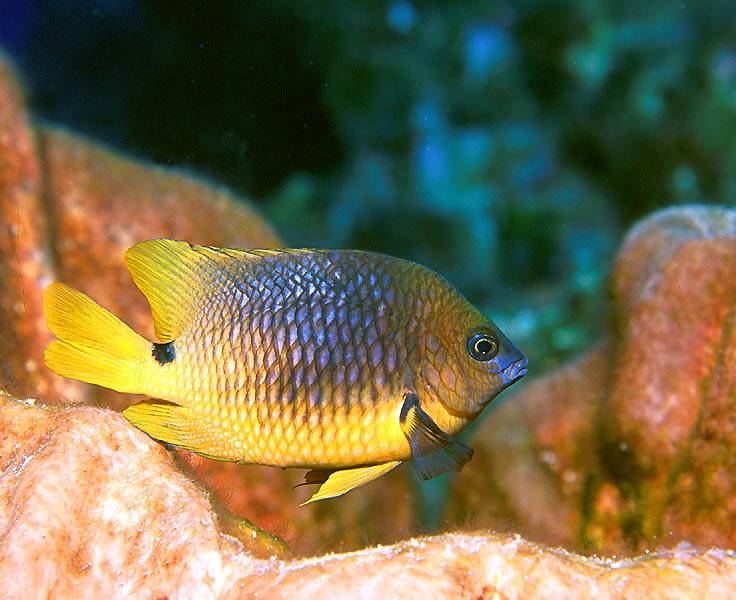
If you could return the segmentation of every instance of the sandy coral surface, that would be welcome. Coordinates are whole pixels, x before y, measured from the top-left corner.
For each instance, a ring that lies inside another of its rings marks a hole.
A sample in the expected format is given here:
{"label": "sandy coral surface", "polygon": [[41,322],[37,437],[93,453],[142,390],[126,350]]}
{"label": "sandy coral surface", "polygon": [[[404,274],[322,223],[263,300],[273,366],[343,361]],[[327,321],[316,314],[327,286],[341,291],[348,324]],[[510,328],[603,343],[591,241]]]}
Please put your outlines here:
{"label": "sandy coral surface", "polygon": [[410,539],[394,545],[300,560],[258,559],[252,552],[256,540],[238,540],[223,533],[205,492],[181,473],[166,450],[109,409],[39,407],[5,396],[0,399],[0,524],[0,593],[9,598],[83,598],[112,597],[149,598],[266,598],[371,597],[494,598],[624,597],[673,598],[725,596],[736,582],[736,556],[723,550],[697,550],[686,546],[632,560],[587,558],[526,542],[518,536],[483,533],[461,533]]}
{"label": "sandy coral surface", "polygon": [[736,211],[719,207],[687,206],[657,212],[634,227],[619,252],[611,279],[610,338],[572,364],[531,383],[492,413],[475,434],[476,457],[457,479],[450,511],[452,521],[523,532],[536,540],[588,551],[628,553],[682,541],[731,547],[736,543],[734,452],[736,448],[733,395],[736,378],[736,339],[733,335],[736,300]]}

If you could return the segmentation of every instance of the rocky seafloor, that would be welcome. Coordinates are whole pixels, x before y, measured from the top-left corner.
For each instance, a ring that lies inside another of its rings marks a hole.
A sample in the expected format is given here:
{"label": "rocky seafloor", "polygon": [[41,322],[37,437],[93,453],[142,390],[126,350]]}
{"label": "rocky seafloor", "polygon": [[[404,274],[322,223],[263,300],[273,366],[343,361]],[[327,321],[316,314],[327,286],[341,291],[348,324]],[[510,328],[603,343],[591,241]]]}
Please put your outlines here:
{"label": "rocky seafloor", "polygon": [[736,441],[734,305],[736,300],[736,210],[690,206],[658,212],[635,226],[620,249],[610,280],[609,335],[576,362],[530,383],[494,408],[472,435],[476,456],[452,483],[443,534],[425,535],[415,517],[414,487],[404,468],[339,500],[299,507],[310,491],[294,487],[302,473],[213,462],[183,452],[171,453],[126,422],[117,411],[137,399],[56,377],[43,367],[42,350],[50,339],[41,310],[41,291],[51,280],[61,279],[94,297],[140,331],[150,334],[150,312],[122,265],[122,251],[139,240],[163,235],[216,245],[274,247],[282,241],[245,201],[199,180],[127,159],[67,132],[32,122],[13,68],[1,62],[0,79],[0,386],[0,594],[9,597],[308,597],[340,593],[347,596],[442,597],[727,597],[736,582],[736,488],[733,451]]}

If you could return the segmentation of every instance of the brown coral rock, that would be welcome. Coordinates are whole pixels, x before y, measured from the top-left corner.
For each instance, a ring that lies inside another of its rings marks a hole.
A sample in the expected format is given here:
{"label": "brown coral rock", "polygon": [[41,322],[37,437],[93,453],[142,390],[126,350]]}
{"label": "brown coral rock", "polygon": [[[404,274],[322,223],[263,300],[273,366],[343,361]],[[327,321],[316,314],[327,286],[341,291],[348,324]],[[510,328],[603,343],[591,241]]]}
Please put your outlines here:
{"label": "brown coral rock", "polygon": [[[0,390],[10,390],[18,396],[33,397],[48,402],[85,402],[120,409],[134,401],[130,396],[58,377],[44,367],[42,353],[50,338],[41,309],[42,288],[56,278],[82,290],[151,339],[152,321],[149,306],[133,284],[123,262],[124,251],[135,242],[155,237],[173,237],[205,244],[240,247],[271,247],[283,245],[266,221],[260,217],[245,199],[187,174],[136,161],[54,127],[35,128],[25,108],[22,91],[10,67],[0,53]],[[402,470],[340,501],[340,512],[317,504],[297,509],[308,493],[307,488],[294,489],[304,473],[254,466],[243,466],[212,461],[182,453],[185,461],[193,465],[186,470],[216,493],[225,508],[287,538],[299,553],[312,553],[325,548],[358,548],[368,542],[392,540],[409,531],[412,516],[411,489]],[[371,521],[363,517],[370,508],[384,511],[385,519]],[[227,521],[239,530],[244,522]]]}
{"label": "brown coral rock", "polygon": [[[619,478],[622,465],[634,476],[618,482],[623,496],[634,503],[634,513],[628,515],[630,536],[646,540],[666,536],[703,543],[736,544],[736,473],[733,469],[736,440],[733,386],[736,379],[736,339],[732,335],[736,301],[736,211],[720,208],[690,207],[664,211],[642,222],[630,233],[614,269],[615,329],[618,333],[612,383],[606,397],[604,431],[613,448],[625,448],[627,453],[607,457],[611,470]],[[634,265],[648,265],[637,270]]]}
{"label": "brown coral rock", "polygon": [[3,475],[0,490],[0,522],[2,529],[0,556],[0,588],[6,597],[92,597],[94,588],[102,595],[104,587],[114,595],[159,597],[172,594],[175,580],[181,588],[204,594],[223,591],[223,557],[234,557],[239,549],[233,540],[221,536],[206,497],[187,478],[172,469],[167,452],[127,425],[122,415],[96,408],[60,409],[37,409],[2,397],[0,406],[0,466]]}
{"label": "brown coral rock", "polygon": [[181,450],[180,457],[185,466],[184,471],[193,473],[206,487],[214,492],[226,510],[237,515],[252,515],[258,526],[285,539],[296,555],[302,556],[318,554],[327,550],[336,551],[355,550],[371,544],[393,542],[410,536],[415,530],[413,487],[406,474],[406,465],[378,481],[346,496],[331,501],[314,503],[303,507],[298,506],[310,497],[316,488],[298,485],[303,481],[304,471],[291,469],[283,470],[255,465],[241,465],[208,460]]}
{"label": "brown coral rock", "polygon": [[575,547],[582,524],[582,507],[591,472],[597,471],[595,422],[602,388],[605,381],[607,347],[600,346],[560,371],[528,383],[520,393],[505,399],[501,405],[493,408],[475,435],[472,445],[476,450],[472,461],[464,468],[455,481],[450,516],[453,523],[509,531],[516,531],[543,543]]}
{"label": "brown coral rock", "polygon": [[[476,436],[477,457],[456,482],[451,518],[456,522],[471,518],[471,522],[517,528],[536,539],[608,553],[640,550],[667,541],[687,540],[696,544],[736,545],[736,430],[733,403],[736,374],[736,338],[732,336],[736,298],[736,211],[711,207],[684,207],[658,212],[634,228],[621,249],[612,275],[612,334],[608,348],[598,349],[573,365],[533,383],[508,400],[482,426]],[[480,498],[489,499],[485,508]]]}
{"label": "brown coral rock", "polygon": [[[40,408],[5,397],[0,398],[0,595],[13,598],[58,597],[91,598],[103,597],[292,598],[392,596],[398,598],[487,598],[502,597],[575,598],[600,597],[692,598],[726,596],[736,583],[736,558],[729,552],[714,549],[705,551],[684,547],[634,560],[620,561],[591,559],[537,546],[512,535],[456,534],[405,541],[394,546],[368,549],[353,553],[298,560],[258,559],[236,539],[222,533],[205,494],[178,471],[165,450],[112,411],[96,408]],[[254,549],[260,551],[273,540],[262,540]]]}
{"label": "brown coral rock", "polygon": [[47,222],[43,201],[41,170],[37,152],[35,134],[30,125],[30,119],[25,109],[21,90],[8,63],[0,57],[0,291],[0,381],[6,386],[12,381],[18,392],[48,391],[47,376],[42,366],[36,340],[46,340],[48,335],[43,316],[39,290],[52,276],[52,262],[48,251]]}
{"label": "brown coral rock", "polygon": [[274,232],[245,200],[194,177],[136,162],[53,127],[35,129],[24,105],[22,91],[8,63],[0,53],[0,254],[0,353],[3,383],[20,394],[56,401],[60,396],[68,401],[96,399],[105,404],[120,407],[126,403],[124,396],[54,376],[43,365],[42,351],[49,341],[41,306],[41,290],[53,279],[60,279],[86,292],[143,333],[152,334],[150,312],[142,295],[134,287],[123,265],[123,252],[134,243],[155,237],[174,237],[211,245],[246,247],[274,247],[282,244]]}

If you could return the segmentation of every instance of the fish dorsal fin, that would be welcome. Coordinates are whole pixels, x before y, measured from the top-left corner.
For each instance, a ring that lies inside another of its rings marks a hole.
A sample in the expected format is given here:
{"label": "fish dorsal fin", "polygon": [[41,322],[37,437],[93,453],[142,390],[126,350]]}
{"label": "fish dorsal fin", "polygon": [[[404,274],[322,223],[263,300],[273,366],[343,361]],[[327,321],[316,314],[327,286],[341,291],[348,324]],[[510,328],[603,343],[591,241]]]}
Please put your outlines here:
{"label": "fish dorsal fin", "polygon": [[137,244],[125,252],[125,261],[135,283],[147,298],[152,311],[156,336],[162,342],[170,342],[178,337],[184,324],[188,323],[202,306],[216,291],[212,289],[213,282],[222,282],[223,266],[249,258],[246,251],[199,246],[180,241],[165,239],[154,239]]}
{"label": "fish dorsal fin", "polygon": [[253,249],[243,250],[194,245],[187,242],[167,239],[156,239],[138,243],[125,252],[125,261],[135,283],[146,297],[152,309],[155,333],[160,342],[170,342],[178,337],[184,324],[190,323],[193,317],[206,301],[222,290],[229,277],[235,276],[235,271],[227,268],[238,263],[262,260],[269,257],[321,252],[313,249]]}
{"label": "fish dorsal fin", "polygon": [[449,471],[459,471],[469,461],[473,454],[473,450],[458,440],[443,431],[421,407],[415,393],[408,393],[400,412],[400,420],[401,426],[409,442],[415,466],[422,479],[427,480]]}
{"label": "fish dorsal fin", "polygon": [[311,470],[305,477],[305,483],[321,483],[320,487],[302,506],[318,500],[332,498],[342,495],[355,488],[363,485],[383,475],[399,465],[402,461],[393,461],[365,467],[332,471],[324,480],[325,471],[318,471],[314,477],[310,476]]}

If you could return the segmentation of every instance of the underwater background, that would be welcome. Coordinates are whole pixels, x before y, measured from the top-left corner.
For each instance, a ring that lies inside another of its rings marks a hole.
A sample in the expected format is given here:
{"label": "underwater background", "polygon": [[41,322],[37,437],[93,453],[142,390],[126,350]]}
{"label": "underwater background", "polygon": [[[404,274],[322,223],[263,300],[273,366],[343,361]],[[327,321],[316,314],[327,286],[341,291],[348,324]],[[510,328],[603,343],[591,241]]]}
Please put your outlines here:
{"label": "underwater background", "polygon": [[15,59],[27,79],[30,104],[36,115],[82,132],[155,163],[184,167],[223,182],[255,201],[290,245],[372,249],[419,261],[444,274],[524,348],[537,375],[590,345],[602,328],[605,277],[622,234],[632,221],[658,207],[695,201],[732,204],[736,194],[736,22],[727,2],[542,1],[498,2],[329,1],[316,3],[257,0],[241,3],[146,1],[6,1],[1,14],[0,43]]}
{"label": "underwater background", "polygon": [[[418,261],[446,276],[527,353],[532,377],[548,372],[592,345],[606,329],[608,277],[623,236],[634,221],[660,207],[689,203],[733,205],[736,197],[736,19],[730,2],[593,1],[589,0],[497,2],[328,1],[317,3],[256,0],[242,3],[6,0],[0,9],[0,44],[23,74],[29,107],[36,118],[65,126],[151,163],[180,168],[224,184],[253,201],[288,245],[371,249]],[[420,523],[429,530],[439,525],[448,485],[444,478],[419,487]]]}

